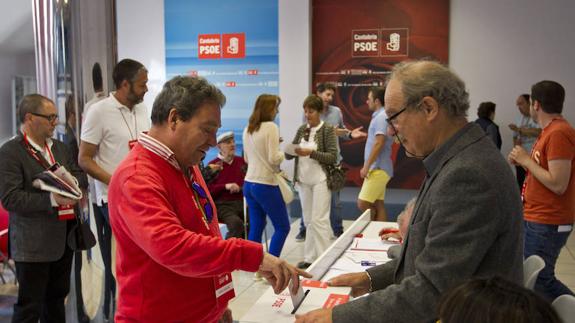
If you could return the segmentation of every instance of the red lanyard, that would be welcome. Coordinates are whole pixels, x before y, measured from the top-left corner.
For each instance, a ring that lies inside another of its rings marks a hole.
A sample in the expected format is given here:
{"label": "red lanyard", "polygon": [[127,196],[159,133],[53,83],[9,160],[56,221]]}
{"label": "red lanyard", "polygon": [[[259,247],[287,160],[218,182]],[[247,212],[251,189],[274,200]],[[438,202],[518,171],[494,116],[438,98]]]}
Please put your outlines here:
{"label": "red lanyard", "polygon": [[54,163],[55,165],[55,160],[51,152],[51,150],[49,146],[45,143],[45,148],[47,151],[50,158],[50,162],[45,159],[43,155],[38,156],[40,155],[37,154],[42,154],[32,146],[29,141],[25,132],[24,134],[24,145],[28,153],[42,166],[46,169],[49,169]]}

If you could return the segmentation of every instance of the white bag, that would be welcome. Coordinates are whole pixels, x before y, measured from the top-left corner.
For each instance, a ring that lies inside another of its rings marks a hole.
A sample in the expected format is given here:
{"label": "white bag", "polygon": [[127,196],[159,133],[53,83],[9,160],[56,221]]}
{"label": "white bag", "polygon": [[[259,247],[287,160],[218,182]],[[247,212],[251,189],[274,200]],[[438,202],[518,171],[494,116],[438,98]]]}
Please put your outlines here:
{"label": "white bag", "polygon": [[281,173],[275,173],[276,179],[283,199],[286,205],[292,202],[294,198],[294,193],[292,187]]}

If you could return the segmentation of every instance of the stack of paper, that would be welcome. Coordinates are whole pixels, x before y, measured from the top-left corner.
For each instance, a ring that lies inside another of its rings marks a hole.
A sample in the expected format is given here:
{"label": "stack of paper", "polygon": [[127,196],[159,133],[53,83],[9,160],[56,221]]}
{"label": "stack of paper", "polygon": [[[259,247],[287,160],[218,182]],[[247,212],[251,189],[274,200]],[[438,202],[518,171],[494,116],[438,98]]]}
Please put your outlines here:
{"label": "stack of paper", "polygon": [[33,183],[34,187],[42,190],[52,192],[76,200],[82,199],[82,192],[78,185],[77,180],[62,166],[56,164],[55,166],[36,175]]}

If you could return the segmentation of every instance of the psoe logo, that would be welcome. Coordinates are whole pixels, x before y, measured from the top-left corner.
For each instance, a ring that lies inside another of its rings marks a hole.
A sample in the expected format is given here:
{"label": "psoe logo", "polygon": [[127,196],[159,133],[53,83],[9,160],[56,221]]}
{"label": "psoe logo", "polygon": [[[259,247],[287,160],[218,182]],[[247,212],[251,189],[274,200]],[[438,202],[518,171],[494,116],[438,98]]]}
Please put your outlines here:
{"label": "psoe logo", "polygon": [[352,57],[373,57],[379,55],[380,41],[380,34],[378,29],[370,29],[368,30],[352,30],[352,42],[351,40],[352,48]]}
{"label": "psoe logo", "polygon": [[409,42],[409,28],[395,28],[393,29],[381,29],[381,38],[384,45],[381,47],[381,51],[380,55],[384,57],[403,56],[409,56],[409,50],[408,46]]}
{"label": "psoe logo", "polygon": [[222,58],[245,58],[245,33],[231,33],[227,34],[222,34],[222,45],[223,51]]}
{"label": "psoe logo", "polygon": [[220,34],[199,34],[198,37],[198,59],[219,59],[221,56],[221,45]]}

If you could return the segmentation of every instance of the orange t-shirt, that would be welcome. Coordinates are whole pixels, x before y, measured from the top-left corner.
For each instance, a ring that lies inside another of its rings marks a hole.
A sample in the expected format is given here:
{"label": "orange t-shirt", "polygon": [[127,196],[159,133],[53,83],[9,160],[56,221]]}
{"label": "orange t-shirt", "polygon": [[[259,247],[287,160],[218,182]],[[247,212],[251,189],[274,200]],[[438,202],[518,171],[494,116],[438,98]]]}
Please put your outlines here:
{"label": "orange t-shirt", "polygon": [[575,209],[575,130],[565,119],[559,118],[553,120],[548,126],[543,129],[531,152],[531,158],[535,160],[540,166],[547,170],[549,169],[548,162],[554,160],[571,160],[571,172],[568,187],[564,194],[560,196],[552,192],[542,184],[531,174],[527,175],[524,196],[524,216],[525,220],[538,223],[559,225],[566,224],[570,224],[574,223]]}

